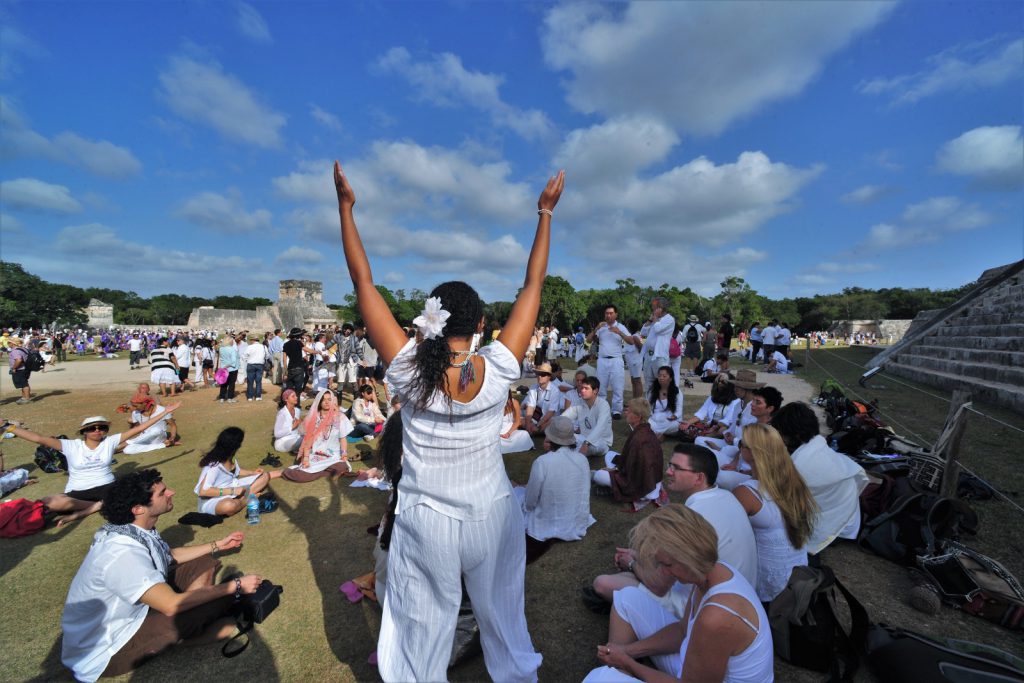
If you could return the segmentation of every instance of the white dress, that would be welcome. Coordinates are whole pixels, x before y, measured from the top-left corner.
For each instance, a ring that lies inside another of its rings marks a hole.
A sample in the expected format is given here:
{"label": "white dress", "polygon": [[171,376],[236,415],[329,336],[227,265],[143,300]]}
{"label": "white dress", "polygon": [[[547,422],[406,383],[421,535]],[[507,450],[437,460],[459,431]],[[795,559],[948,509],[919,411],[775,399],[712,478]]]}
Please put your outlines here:
{"label": "white dress", "polygon": [[[503,436],[500,438],[501,454],[524,452],[533,449],[534,445],[532,438],[524,429],[517,429],[510,434],[507,438]],[[503,413],[500,435],[504,435],[510,429],[514,423],[514,418],[512,414],[508,413]]]}
{"label": "white dress", "polygon": [[667,398],[658,398],[652,406],[652,412],[649,423],[653,431],[657,434],[673,434],[678,432],[678,425],[682,418],[679,408],[682,404],[682,394],[677,395],[677,407],[673,408],[669,406]]}
{"label": "white dress", "polygon": [[757,549],[758,565],[756,591],[761,602],[770,602],[785,588],[794,567],[807,565],[807,554],[805,550],[794,548],[787,535],[783,518],[779,506],[764,493],[759,492],[757,480],[749,480],[739,485],[750,490],[762,503],[761,509],[749,518],[754,534]]}
{"label": "white dress", "polygon": [[224,489],[250,486],[260,475],[252,475],[245,477],[239,477],[240,468],[237,461],[233,461],[233,470],[229,471],[220,462],[204,466],[193,492],[198,496],[198,511],[207,514],[216,514],[216,506],[221,500],[230,499],[232,495],[204,497],[199,494],[204,489],[213,488]]}

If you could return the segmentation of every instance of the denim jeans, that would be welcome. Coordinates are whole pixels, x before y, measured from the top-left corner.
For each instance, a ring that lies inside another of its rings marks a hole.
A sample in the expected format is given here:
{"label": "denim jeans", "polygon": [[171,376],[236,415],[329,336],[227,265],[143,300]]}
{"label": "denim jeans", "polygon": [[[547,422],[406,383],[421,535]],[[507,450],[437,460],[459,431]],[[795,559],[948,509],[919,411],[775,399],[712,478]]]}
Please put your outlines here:
{"label": "denim jeans", "polygon": [[246,371],[246,395],[247,399],[253,399],[262,397],[262,380],[264,369],[263,364],[248,364]]}

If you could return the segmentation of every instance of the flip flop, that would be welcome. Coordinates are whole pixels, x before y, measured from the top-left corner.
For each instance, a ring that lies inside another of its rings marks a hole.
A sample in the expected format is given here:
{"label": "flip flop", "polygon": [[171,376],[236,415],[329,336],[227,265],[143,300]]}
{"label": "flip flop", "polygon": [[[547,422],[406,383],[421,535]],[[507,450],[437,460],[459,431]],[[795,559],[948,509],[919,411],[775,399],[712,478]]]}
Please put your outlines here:
{"label": "flip flop", "polygon": [[352,580],[342,583],[339,589],[348,599],[352,603],[358,603],[364,596]]}

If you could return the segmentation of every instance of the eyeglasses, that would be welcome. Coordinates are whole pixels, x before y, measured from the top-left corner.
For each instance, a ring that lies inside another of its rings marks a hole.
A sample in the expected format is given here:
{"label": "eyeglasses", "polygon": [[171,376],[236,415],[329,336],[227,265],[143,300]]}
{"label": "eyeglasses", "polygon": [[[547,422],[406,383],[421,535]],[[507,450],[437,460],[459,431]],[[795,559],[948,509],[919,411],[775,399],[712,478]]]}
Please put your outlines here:
{"label": "eyeglasses", "polygon": [[86,433],[94,431],[100,431],[105,432],[109,431],[109,426],[101,424],[96,424],[85,427],[81,431],[82,433]]}
{"label": "eyeglasses", "polygon": [[667,466],[668,471],[677,472],[683,471],[686,472],[696,472],[696,470],[686,468],[679,466],[674,463],[670,461]]}

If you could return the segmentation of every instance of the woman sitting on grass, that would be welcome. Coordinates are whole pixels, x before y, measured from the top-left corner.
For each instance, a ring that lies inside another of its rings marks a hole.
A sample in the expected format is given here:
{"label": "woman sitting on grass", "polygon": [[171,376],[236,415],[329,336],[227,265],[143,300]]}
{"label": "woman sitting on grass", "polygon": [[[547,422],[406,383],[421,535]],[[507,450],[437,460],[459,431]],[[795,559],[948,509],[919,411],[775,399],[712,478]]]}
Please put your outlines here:
{"label": "woman sitting on grass", "polygon": [[810,490],[796,469],[781,437],[775,429],[763,424],[752,424],[744,430],[739,450],[741,456],[750,466],[751,479],[733,488],[733,493],[749,516],[757,548],[758,566],[756,591],[760,600],[765,603],[770,602],[785,588],[794,567],[806,565],[808,561],[805,546],[813,528],[818,509]]}
{"label": "woman sitting on grass", "polygon": [[726,429],[735,422],[737,413],[742,409],[742,402],[736,397],[733,385],[729,383],[727,377],[719,377],[712,385],[710,396],[692,418],[682,421],[679,425],[679,430],[692,439],[701,436],[712,438],[719,438]]}
{"label": "woman sitting on grass", "polygon": [[676,382],[673,370],[670,366],[661,366],[658,370],[656,377],[657,381],[651,388],[649,399],[652,410],[650,425],[655,434],[662,438],[666,435],[672,435],[678,432],[680,416],[682,415],[683,399]]}
{"label": "woman sitting on grass", "polygon": [[648,423],[651,408],[648,401],[643,398],[634,398],[629,401],[625,410],[625,418],[631,430],[620,455],[610,450],[605,457],[607,467],[594,472],[592,476],[594,484],[611,488],[611,494],[616,501],[631,503],[625,511],[638,512],[653,500],[660,504],[667,504],[668,498],[661,485],[664,470],[662,445]]}
{"label": "woman sitting on grass", "polygon": [[[254,470],[243,470],[238,464],[235,455],[241,446],[244,439],[244,431],[237,427],[229,427],[222,430],[210,452],[203,456],[199,463],[203,469],[194,490],[199,499],[199,513],[231,516],[246,508],[248,492],[261,496],[271,480],[282,476],[280,471],[264,471],[261,467]],[[266,511],[270,510],[261,506],[261,510]]]}
{"label": "woman sitting on grass", "polygon": [[166,406],[164,412],[122,433],[108,436],[110,421],[101,416],[88,417],[81,423],[80,430],[81,440],[60,439],[42,436],[20,427],[18,422],[12,432],[16,437],[60,451],[67,458],[68,480],[63,494],[58,494],[41,499],[48,512],[62,513],[56,517],[57,527],[100,511],[104,497],[115,480],[111,467],[115,452],[124,447],[129,439],[139,434],[171,414],[180,406],[180,402]]}
{"label": "woman sitting on grass", "polygon": [[305,433],[297,455],[297,463],[283,471],[282,476],[292,482],[305,483],[326,476],[336,477],[349,473],[352,469],[347,457],[347,435],[352,432],[351,423],[340,409],[335,394],[326,390],[318,393],[311,407],[304,424]]}
{"label": "woman sitting on grass", "polygon": [[353,403],[351,412],[354,423],[352,432],[353,436],[360,437],[367,441],[372,441],[379,430],[383,428],[385,419],[378,406],[374,388],[368,384],[362,384],[359,389],[359,394]]}
{"label": "woman sitting on grass", "polygon": [[293,389],[284,389],[278,402],[279,410],[276,417],[273,435],[274,439],[274,448],[279,452],[296,454],[302,442],[301,413],[298,396]]}
{"label": "woman sitting on grass", "polygon": [[521,409],[519,401],[515,397],[514,391],[510,389],[504,410],[500,430],[500,441],[502,454],[530,451],[535,446],[529,433],[520,428],[522,424]]}

